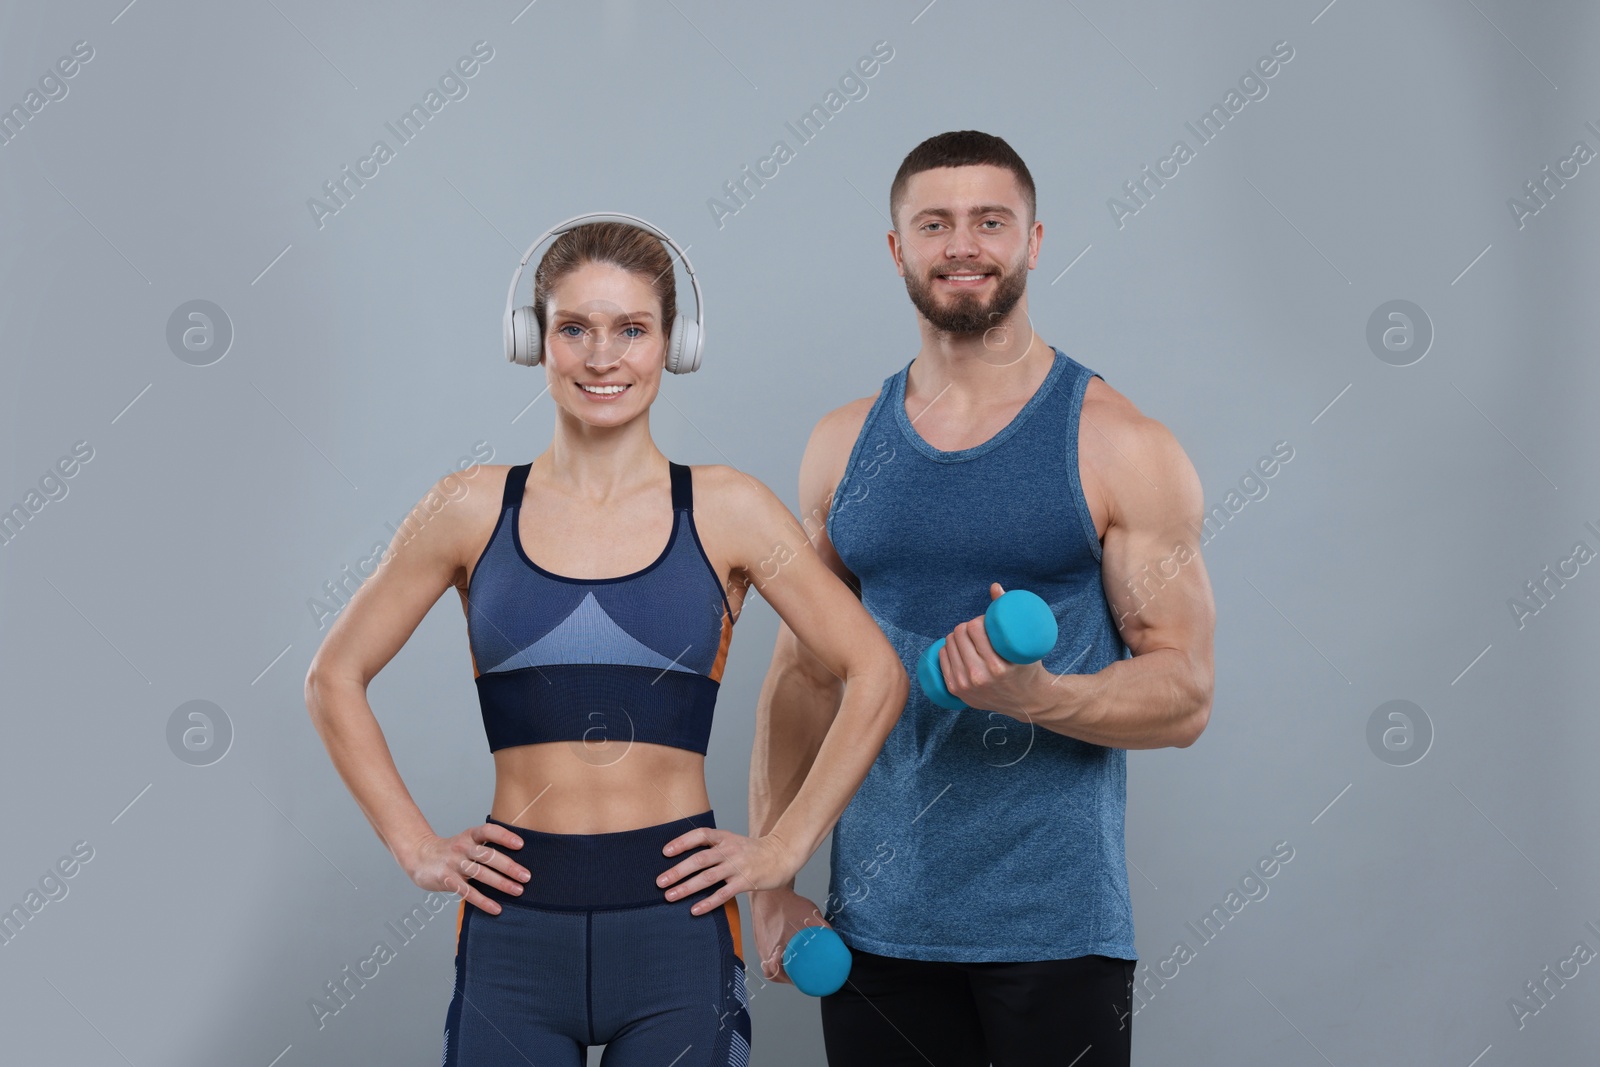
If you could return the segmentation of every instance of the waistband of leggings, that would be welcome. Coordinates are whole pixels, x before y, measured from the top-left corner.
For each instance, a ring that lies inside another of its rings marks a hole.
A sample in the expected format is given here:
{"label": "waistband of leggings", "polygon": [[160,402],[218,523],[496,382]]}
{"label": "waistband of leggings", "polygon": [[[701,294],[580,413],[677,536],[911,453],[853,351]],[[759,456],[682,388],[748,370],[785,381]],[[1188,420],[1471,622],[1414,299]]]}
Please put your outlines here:
{"label": "waistband of leggings", "polygon": [[511,830],[524,840],[521,850],[490,842],[491,846],[529,870],[531,879],[522,885],[522,894],[508,894],[477,879],[473,884],[486,896],[506,906],[530,906],[554,909],[583,910],[632,907],[673,903],[687,907],[715,891],[717,884],[678,900],[668,901],[656,878],[703,845],[669,857],[662,850],[666,843],[696,827],[715,828],[714,813],[709,811],[651,826],[599,834],[559,834],[528,829],[487,816],[485,820]]}

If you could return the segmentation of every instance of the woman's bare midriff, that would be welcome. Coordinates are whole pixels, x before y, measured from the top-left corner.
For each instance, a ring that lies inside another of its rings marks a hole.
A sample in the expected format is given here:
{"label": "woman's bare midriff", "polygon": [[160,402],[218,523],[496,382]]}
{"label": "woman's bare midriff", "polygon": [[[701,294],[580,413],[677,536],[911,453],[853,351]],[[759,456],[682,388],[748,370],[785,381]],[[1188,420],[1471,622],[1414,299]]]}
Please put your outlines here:
{"label": "woman's bare midriff", "polygon": [[614,832],[661,824],[705,812],[711,808],[705,784],[704,756],[687,750],[640,742],[575,740],[516,746],[495,751],[496,783],[491,815],[497,820],[546,833],[593,834]]}

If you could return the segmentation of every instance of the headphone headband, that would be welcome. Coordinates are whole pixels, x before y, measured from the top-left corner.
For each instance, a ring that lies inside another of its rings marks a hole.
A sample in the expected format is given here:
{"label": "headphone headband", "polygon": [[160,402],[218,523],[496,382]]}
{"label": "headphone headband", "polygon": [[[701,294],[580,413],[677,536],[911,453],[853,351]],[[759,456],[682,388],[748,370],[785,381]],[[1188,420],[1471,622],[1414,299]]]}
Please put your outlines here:
{"label": "headphone headband", "polygon": [[703,347],[703,299],[696,274],[684,250],[666,233],[641,218],[621,213],[586,213],[568,219],[547,231],[531,244],[521,259],[509,287],[503,319],[503,335],[508,361],[532,365],[538,362],[540,351],[524,351],[525,359],[519,359],[517,331],[513,316],[519,311],[527,312],[525,347],[530,339],[534,348],[542,350],[542,333],[529,308],[514,309],[516,291],[527,262],[544,241],[591,222],[620,222],[635,226],[662,240],[676,253],[690,280],[695,302],[695,319],[692,331],[687,328],[680,315],[674,324],[667,354],[667,369],[679,373],[688,373],[698,368]]}

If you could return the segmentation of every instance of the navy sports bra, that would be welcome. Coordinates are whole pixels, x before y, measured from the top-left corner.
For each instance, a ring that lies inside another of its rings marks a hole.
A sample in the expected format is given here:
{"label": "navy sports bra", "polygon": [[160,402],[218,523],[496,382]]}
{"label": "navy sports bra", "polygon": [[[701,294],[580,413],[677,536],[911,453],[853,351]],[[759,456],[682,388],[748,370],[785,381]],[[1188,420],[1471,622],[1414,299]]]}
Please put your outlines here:
{"label": "navy sports bra", "polygon": [[627,576],[593,579],[564,577],[542,569],[526,556],[517,531],[529,464],[512,466],[507,475],[499,520],[472,573],[467,596],[468,633],[476,685],[490,750],[541,742],[572,740],[638,741],[672,746],[704,754],[733,627],[732,613],[719,578],[701,544],[693,519],[691,468],[669,461],[674,517],[667,545],[653,563]]}

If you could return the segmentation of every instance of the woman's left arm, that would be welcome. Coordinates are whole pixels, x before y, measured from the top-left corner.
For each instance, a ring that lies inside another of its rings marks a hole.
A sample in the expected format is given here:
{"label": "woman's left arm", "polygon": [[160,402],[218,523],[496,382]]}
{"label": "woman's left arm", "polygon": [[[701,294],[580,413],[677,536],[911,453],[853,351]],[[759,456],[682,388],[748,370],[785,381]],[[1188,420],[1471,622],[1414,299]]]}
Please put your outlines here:
{"label": "woman's left arm", "polygon": [[666,844],[667,857],[706,844],[658,877],[668,899],[678,899],[721,881],[726,883],[692,910],[706,914],[740,892],[776,888],[787,883],[820,846],[856,792],[905,706],[910,682],[897,653],[855,595],[819,557],[800,526],[781,500],[759,481],[730,469],[716,510],[729,519],[719,523],[734,564],[814,656],[844,682],[841,704],[797,793],[766,835],[753,839],[721,829],[696,828]]}

